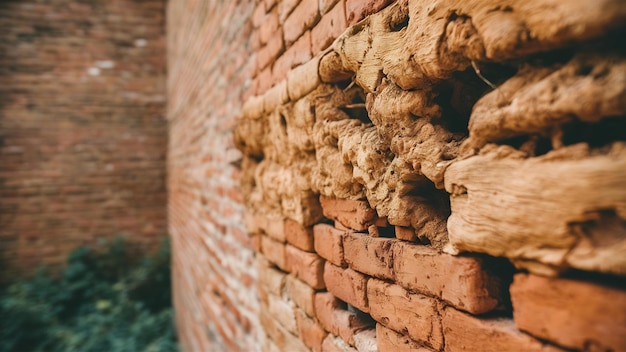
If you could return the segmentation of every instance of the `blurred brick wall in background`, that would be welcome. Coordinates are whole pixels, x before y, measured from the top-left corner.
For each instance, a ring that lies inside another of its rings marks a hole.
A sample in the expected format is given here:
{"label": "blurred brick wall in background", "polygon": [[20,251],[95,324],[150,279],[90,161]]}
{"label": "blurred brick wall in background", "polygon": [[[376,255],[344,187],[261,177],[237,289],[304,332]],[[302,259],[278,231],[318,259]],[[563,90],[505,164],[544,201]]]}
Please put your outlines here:
{"label": "blurred brick wall in background", "polygon": [[234,146],[232,132],[245,97],[249,95],[250,78],[255,68],[258,47],[250,38],[253,32],[250,18],[255,6],[255,1],[209,1],[177,0],[168,2],[167,15],[168,62],[168,97],[169,143],[168,157],[169,229],[172,240],[174,301],[179,339],[187,351],[219,351],[225,348],[234,351],[252,351],[258,348],[258,298],[253,246],[243,224],[243,208],[239,182],[240,174],[237,164],[241,156]]}
{"label": "blurred brick wall in background", "polygon": [[165,30],[164,0],[80,1],[71,0],[13,1],[0,2],[0,253],[4,275],[10,279],[17,272],[30,271],[40,263],[57,264],[63,262],[68,251],[81,244],[93,244],[97,239],[125,235],[135,243],[149,247],[166,234],[165,154],[167,143],[165,111]]}

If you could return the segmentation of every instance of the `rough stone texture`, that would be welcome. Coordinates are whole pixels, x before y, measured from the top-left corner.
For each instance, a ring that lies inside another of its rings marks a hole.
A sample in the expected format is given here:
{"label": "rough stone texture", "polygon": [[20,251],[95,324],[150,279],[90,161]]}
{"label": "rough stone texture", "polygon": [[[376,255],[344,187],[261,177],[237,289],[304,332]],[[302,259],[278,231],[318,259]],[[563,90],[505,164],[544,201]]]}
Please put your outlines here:
{"label": "rough stone texture", "polygon": [[164,0],[104,2],[82,2],[69,0],[24,1],[0,2],[0,268],[0,282],[11,281],[23,275],[31,275],[41,263],[57,269],[64,264],[68,253],[80,245],[99,246],[102,240],[122,236],[137,251],[153,250],[166,235],[165,157],[167,140],[165,113],[165,53]]}
{"label": "rough stone texture", "polygon": [[379,352],[431,352],[435,350],[422,346],[410,338],[399,333],[380,324],[376,324],[377,348]]}
{"label": "rough stone texture", "polygon": [[515,322],[519,328],[539,338],[549,340],[569,348],[602,351],[621,351],[626,350],[626,292],[622,289],[609,287],[585,282],[562,279],[547,278],[528,274],[517,274],[511,287],[511,296],[513,304]]}

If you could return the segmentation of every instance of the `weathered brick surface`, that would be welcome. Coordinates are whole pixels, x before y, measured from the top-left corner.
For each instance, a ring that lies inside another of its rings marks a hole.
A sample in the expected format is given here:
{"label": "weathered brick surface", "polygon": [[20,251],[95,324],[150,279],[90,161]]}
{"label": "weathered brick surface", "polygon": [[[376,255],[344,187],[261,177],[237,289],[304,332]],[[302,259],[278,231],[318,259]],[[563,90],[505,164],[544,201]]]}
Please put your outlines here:
{"label": "weathered brick surface", "polygon": [[296,317],[298,329],[298,333],[303,343],[314,351],[318,352],[322,351],[322,344],[324,339],[328,333],[322,326],[301,310],[296,310]]}
{"label": "weathered brick surface", "polygon": [[97,245],[100,240],[123,236],[135,250],[152,250],[166,234],[165,160],[167,140],[165,113],[165,49],[164,0],[121,1],[112,6],[103,3],[62,0],[0,2],[0,202],[0,281],[13,280],[22,275],[30,275],[41,263],[59,267],[65,262],[67,254],[80,245]]}
{"label": "weathered brick surface", "polygon": [[352,25],[369,15],[377,12],[392,2],[392,0],[346,0],[346,17],[348,25]]}
{"label": "weathered brick surface", "polygon": [[297,40],[305,31],[313,26],[319,19],[319,9],[318,0],[300,0],[292,13],[288,16],[283,24],[285,42],[289,45]]}
{"label": "weathered brick surface", "polygon": [[343,238],[345,234],[345,231],[335,229],[333,226],[326,224],[319,224],[314,226],[313,230],[314,232],[314,244],[316,252],[322,257],[337,266],[345,266],[343,244]]}
{"label": "weathered brick surface", "polygon": [[461,257],[445,254],[424,246],[410,244],[403,242],[395,242],[393,248],[393,269],[398,283],[407,288],[428,295],[438,297],[460,309],[476,314],[481,314],[496,308],[502,299],[500,289],[500,279],[486,271],[487,269],[481,259],[473,257]]}
{"label": "weathered brick surface", "polygon": [[356,352],[358,351],[349,345],[344,341],[340,337],[329,334],[324,340],[322,346],[322,351],[327,352]]}
{"label": "weathered brick surface", "polygon": [[347,343],[352,346],[355,346],[354,335],[357,333],[372,326],[372,322],[363,319],[353,312],[347,310],[345,304],[337,299],[330,293],[317,293],[315,304],[317,318],[325,329],[334,335],[339,336]]}
{"label": "weathered brick surface", "polygon": [[344,258],[351,268],[365,274],[384,279],[394,279],[393,264],[393,253],[392,246],[396,240],[384,238],[374,238],[367,235],[356,233],[348,233],[343,237]]}
{"label": "weathered brick surface", "polygon": [[414,341],[410,338],[393,330],[386,327],[379,323],[376,326],[376,331],[377,349],[381,352],[433,352],[434,350],[423,346]]}
{"label": "weathered brick surface", "polygon": [[368,227],[376,222],[377,218],[376,212],[372,209],[366,201],[360,201],[337,199],[321,196],[320,201],[322,205],[324,216],[339,222],[343,225],[357,231],[366,231]]}
{"label": "weathered brick surface", "polygon": [[328,47],[347,27],[345,12],[345,7],[344,0],[341,0],[327,13],[322,16],[320,22],[311,30],[312,42],[312,52],[317,53]]}
{"label": "weathered brick surface", "polygon": [[286,292],[290,299],[294,301],[298,307],[302,309],[305,313],[311,317],[315,317],[315,295],[316,291],[311,287],[307,284],[291,275],[290,274],[287,278]]}
{"label": "weathered brick surface", "polygon": [[286,245],[286,262],[287,268],[294,276],[303,281],[315,289],[321,289],[325,287],[323,277],[324,263],[324,259],[314,253],[310,253],[302,251],[290,245]]}
{"label": "weathered brick surface", "polygon": [[404,332],[413,339],[421,343],[438,350],[443,346],[443,334],[438,302],[434,298],[408,292],[400,286],[375,279],[370,279],[367,286],[367,290],[371,316],[377,321],[398,332]]}
{"label": "weathered brick surface", "polygon": [[503,318],[481,319],[456,310],[451,307],[447,307],[443,313],[443,326],[446,344],[445,350],[450,352],[459,351],[478,351],[493,352],[500,351],[504,352],[525,351],[551,351],[556,352],[562,350],[552,346],[546,346],[539,341],[524,333],[519,330],[511,319]]}
{"label": "weathered brick surface", "polygon": [[273,239],[268,236],[261,236],[261,250],[268,260],[277,266],[284,271],[288,271],[288,267],[286,255],[286,245]]}
{"label": "weathered brick surface", "polygon": [[511,287],[511,297],[513,304],[515,322],[519,328],[539,338],[544,339],[569,348],[619,351],[626,350],[626,292],[623,290],[591,283],[564,279],[547,278],[528,274],[517,274]]}
{"label": "weathered brick surface", "polygon": [[367,276],[359,273],[351,269],[343,269],[328,262],[326,262],[324,269],[324,280],[327,290],[343,301],[352,305],[365,312],[369,311],[367,299]]}
{"label": "weathered brick surface", "polygon": [[292,220],[288,219],[285,223],[284,230],[286,239],[288,243],[304,251],[311,252],[315,252],[314,245],[314,240],[313,231],[312,227],[305,227],[296,222]]}

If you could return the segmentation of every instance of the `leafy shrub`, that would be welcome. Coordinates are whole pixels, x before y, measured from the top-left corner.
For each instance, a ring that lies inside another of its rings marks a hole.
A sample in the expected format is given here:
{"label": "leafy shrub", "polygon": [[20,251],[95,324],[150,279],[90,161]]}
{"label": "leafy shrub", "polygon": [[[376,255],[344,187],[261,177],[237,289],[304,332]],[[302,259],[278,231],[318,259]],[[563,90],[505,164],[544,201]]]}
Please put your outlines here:
{"label": "leafy shrub", "polygon": [[54,276],[44,269],[40,269],[32,279],[16,282],[0,292],[0,351],[95,351],[144,352],[173,351],[178,350],[173,324],[173,311],[171,305],[170,259],[169,245],[165,241],[156,255],[132,260],[123,241],[118,239],[109,244],[106,251],[99,252],[85,247],[78,248],[69,255],[67,265],[60,275]]}

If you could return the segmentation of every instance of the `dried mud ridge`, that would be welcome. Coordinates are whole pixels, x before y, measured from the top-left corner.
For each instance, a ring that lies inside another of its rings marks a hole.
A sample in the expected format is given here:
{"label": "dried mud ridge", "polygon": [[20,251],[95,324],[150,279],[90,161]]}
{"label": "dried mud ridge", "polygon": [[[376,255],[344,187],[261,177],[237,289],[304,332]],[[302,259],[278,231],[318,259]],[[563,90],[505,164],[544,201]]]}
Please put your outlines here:
{"label": "dried mud ridge", "polygon": [[537,273],[552,274],[567,267],[626,275],[626,87],[626,56],[617,41],[626,28],[626,3],[618,0],[584,1],[399,1],[348,29],[331,48],[289,74],[286,80],[246,102],[234,137],[244,155],[242,184],[248,209],[272,217],[286,217],[308,226],[323,219],[318,195],[365,201],[392,225],[412,226],[430,246],[452,253],[471,251],[510,258],[515,264]]}

